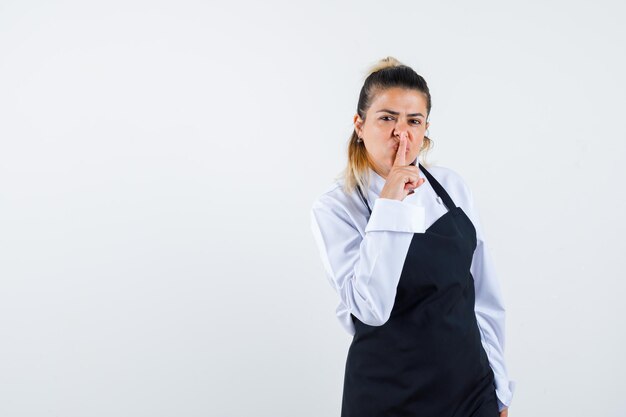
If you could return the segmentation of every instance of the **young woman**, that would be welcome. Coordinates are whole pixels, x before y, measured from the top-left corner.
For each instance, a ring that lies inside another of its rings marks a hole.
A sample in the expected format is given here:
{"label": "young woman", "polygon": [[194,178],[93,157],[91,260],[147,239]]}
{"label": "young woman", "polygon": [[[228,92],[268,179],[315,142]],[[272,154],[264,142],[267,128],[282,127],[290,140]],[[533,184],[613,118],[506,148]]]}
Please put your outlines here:
{"label": "young woman", "polygon": [[312,228],[329,281],[341,298],[336,313],[347,332],[353,336],[346,361],[341,417],[421,416],[430,417],[507,417],[515,382],[508,379],[504,356],[505,311],[499,285],[480,225],[471,190],[459,175],[451,169],[418,163],[418,156],[432,145],[426,134],[431,106],[430,92],[425,80],[412,69],[389,57],[380,61],[370,72],[361,90],[348,150],[348,164],[344,173],[313,205],[311,212]]}

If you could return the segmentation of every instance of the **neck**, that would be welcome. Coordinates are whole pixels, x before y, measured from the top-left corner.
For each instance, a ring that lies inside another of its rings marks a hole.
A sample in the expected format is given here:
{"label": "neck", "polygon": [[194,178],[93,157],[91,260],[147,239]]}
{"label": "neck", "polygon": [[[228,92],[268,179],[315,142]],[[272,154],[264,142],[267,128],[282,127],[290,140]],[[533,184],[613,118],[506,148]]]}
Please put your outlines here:
{"label": "neck", "polygon": [[374,165],[373,164],[372,168],[376,173],[384,179],[386,180],[388,174],[390,170],[390,169],[383,170],[380,168]]}

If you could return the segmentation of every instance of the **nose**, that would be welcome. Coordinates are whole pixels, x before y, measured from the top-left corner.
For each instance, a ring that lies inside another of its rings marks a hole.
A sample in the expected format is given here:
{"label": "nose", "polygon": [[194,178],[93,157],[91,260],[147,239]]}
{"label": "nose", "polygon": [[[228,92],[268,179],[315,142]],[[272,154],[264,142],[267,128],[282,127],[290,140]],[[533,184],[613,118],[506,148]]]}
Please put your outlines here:
{"label": "nose", "polygon": [[399,140],[401,136],[402,133],[406,133],[407,139],[409,135],[409,128],[408,124],[404,121],[399,119],[394,128],[394,136],[396,136]]}

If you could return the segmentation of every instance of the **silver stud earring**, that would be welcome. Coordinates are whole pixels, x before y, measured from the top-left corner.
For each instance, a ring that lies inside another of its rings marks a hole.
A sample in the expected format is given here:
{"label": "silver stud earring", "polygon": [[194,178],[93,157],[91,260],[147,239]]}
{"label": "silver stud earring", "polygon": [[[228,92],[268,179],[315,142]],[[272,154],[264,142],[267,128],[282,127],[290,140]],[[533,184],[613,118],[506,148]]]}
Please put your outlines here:
{"label": "silver stud earring", "polygon": [[357,142],[363,142],[363,139],[360,137],[358,137]]}

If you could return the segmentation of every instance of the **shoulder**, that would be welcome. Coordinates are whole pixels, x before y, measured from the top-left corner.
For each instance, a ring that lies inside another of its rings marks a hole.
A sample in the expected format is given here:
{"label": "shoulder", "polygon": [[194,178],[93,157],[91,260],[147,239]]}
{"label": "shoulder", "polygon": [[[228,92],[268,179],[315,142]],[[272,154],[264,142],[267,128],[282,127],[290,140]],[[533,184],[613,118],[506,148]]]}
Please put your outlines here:
{"label": "shoulder", "polygon": [[312,205],[312,210],[317,210],[325,208],[337,208],[344,207],[346,204],[348,199],[346,194],[343,189],[343,185],[341,181],[337,180],[324,189],[322,193],[316,197]]}
{"label": "shoulder", "polygon": [[356,190],[351,193],[345,192],[343,179],[337,179],[332,183],[313,201],[311,208],[311,214],[316,221],[321,217],[330,218],[349,223],[357,229],[361,229],[365,227],[362,220],[366,220],[366,213],[364,211],[365,207],[361,207],[363,204],[360,199]]}
{"label": "shoulder", "polygon": [[430,165],[425,167],[428,172],[441,184],[458,206],[459,205],[466,206],[470,204],[472,200],[472,192],[468,184],[460,173],[450,168],[438,165]]}

